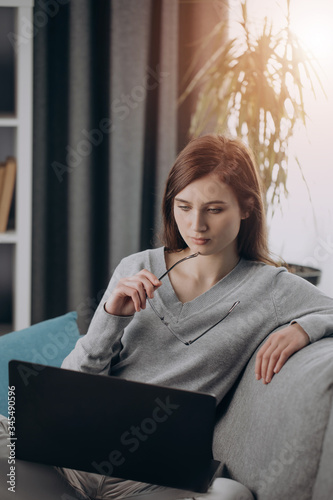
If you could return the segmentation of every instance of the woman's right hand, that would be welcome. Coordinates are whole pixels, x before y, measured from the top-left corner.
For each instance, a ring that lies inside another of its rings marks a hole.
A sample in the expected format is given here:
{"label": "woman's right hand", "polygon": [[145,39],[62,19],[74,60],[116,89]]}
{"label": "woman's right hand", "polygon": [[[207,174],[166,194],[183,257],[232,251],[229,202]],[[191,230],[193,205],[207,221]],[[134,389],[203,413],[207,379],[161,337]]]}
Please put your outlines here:
{"label": "woman's right hand", "polygon": [[104,306],[105,309],[108,313],[119,316],[130,316],[139,311],[146,308],[146,297],[153,298],[154,290],[162,284],[154,274],[144,268],[143,270],[133,276],[120,279],[117,285],[111,294]]}

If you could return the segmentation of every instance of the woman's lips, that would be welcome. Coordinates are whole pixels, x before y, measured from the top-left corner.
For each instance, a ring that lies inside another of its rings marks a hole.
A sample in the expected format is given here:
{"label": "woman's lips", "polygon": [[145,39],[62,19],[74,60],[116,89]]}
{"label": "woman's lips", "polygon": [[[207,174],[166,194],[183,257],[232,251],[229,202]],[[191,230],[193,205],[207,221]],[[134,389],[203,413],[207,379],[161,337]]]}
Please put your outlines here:
{"label": "woman's lips", "polygon": [[196,238],[192,238],[194,237],[191,238],[194,243],[199,245],[203,245],[207,243],[209,240],[210,239]]}

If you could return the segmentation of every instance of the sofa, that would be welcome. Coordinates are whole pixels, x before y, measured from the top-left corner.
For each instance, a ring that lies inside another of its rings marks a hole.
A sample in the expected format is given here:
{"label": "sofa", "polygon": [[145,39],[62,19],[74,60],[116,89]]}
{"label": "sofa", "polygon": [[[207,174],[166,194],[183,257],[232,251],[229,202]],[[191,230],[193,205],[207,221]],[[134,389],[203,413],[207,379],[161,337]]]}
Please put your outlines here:
{"label": "sofa", "polygon": [[[213,446],[214,457],[222,462],[217,474],[239,481],[247,486],[257,500],[333,500],[333,337],[327,337],[295,353],[287,362],[279,374],[274,376],[270,384],[265,385],[254,378],[255,353],[232,389],[217,409],[217,415]],[[7,414],[8,363],[9,359],[18,359],[56,366],[60,366],[63,359],[73,348],[80,335],[76,322],[77,317],[74,311],[63,316],[43,322],[21,331],[8,334],[0,337],[0,413]]]}
{"label": "sofa", "polygon": [[39,323],[28,328],[13,332],[0,336],[0,414],[8,417],[8,362],[12,359],[16,359],[51,366],[60,367],[63,360],[74,347],[80,335],[77,323],[77,313],[73,311],[64,315],[48,320]]}

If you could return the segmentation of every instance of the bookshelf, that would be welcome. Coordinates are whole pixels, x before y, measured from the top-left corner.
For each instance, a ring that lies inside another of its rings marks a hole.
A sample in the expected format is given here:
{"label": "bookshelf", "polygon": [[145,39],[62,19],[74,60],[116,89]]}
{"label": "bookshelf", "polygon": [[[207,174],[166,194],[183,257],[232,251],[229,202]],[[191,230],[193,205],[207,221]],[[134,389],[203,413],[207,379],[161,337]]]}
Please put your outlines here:
{"label": "bookshelf", "polygon": [[34,26],[33,11],[34,0],[0,0],[0,71],[1,75],[0,92],[0,161],[5,161],[8,156],[15,156],[17,166],[14,199],[7,230],[0,233],[0,276],[4,277],[0,282],[0,334],[24,328],[31,324],[31,247],[32,217],[32,76],[33,54],[33,33],[31,28]]}

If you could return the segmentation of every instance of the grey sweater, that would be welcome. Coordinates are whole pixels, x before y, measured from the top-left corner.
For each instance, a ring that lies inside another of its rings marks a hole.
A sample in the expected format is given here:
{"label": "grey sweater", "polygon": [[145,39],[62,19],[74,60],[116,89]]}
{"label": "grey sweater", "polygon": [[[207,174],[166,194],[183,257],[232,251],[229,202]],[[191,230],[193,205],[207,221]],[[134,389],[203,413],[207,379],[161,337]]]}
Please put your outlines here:
{"label": "grey sweater", "polygon": [[116,376],[132,380],[215,394],[219,403],[236,380],[255,350],[271,332],[294,321],[300,324],[308,334],[311,342],[333,333],[333,299],[325,295],[305,280],[290,273],[283,267],[279,268],[242,259],[232,271],[209,290],[188,303],[183,304],[179,301],[167,275],[162,281],[160,288],[155,291],[153,299],[149,299],[146,309],[129,317],[122,317],[108,314],[102,307],[121,277],[134,275],[145,267],[158,277],[166,271],[163,247],[134,254],[122,260],[115,271],[91,322],[87,334],[78,341],[75,348],[63,362],[62,367],[91,373]]}

